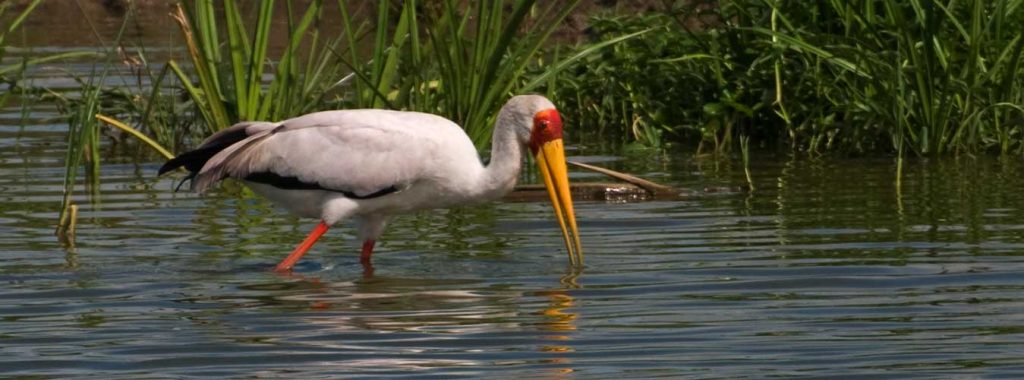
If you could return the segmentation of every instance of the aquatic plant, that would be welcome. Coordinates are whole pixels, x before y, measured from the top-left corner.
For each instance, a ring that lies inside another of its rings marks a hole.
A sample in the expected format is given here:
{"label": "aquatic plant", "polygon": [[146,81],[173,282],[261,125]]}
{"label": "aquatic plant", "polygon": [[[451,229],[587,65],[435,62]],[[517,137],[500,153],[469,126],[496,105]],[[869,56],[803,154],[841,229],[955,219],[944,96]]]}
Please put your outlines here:
{"label": "aquatic plant", "polygon": [[[107,70],[101,70],[95,65],[86,82],[82,82],[81,101],[69,102],[67,96],[46,90],[53,99],[57,99],[69,115],[68,148],[65,159],[65,172],[57,233],[64,241],[73,243],[74,228],[76,221],[77,208],[71,202],[80,167],[84,162],[86,166],[85,172],[90,189],[96,190],[99,178],[99,132],[93,116],[99,108],[99,102],[101,89],[98,83],[103,83]],[[75,58],[103,56],[103,54],[91,51],[72,51],[63,53],[34,56],[27,56],[17,63],[0,65],[0,81],[7,82],[7,88],[0,92],[0,107],[4,106],[15,88],[22,85],[17,82],[24,80],[24,73],[30,67],[43,63]],[[33,0],[0,33],[0,62],[3,62],[8,47],[8,37],[21,27],[30,14],[41,4],[42,0]],[[4,14],[11,2],[0,2],[0,17]]]}
{"label": "aquatic plant", "polygon": [[[85,186],[95,192],[99,188],[99,168],[100,158],[99,149],[100,141],[99,124],[93,117],[99,110],[101,87],[90,82],[81,93],[81,99],[75,102],[71,108],[68,124],[67,143],[68,147],[65,158],[65,171],[59,217],[59,223],[56,230],[57,235],[66,240],[68,235],[74,235],[71,227],[76,220],[70,214],[74,211],[72,200],[80,169],[84,164],[86,177]],[[106,73],[89,76],[101,81]],[[95,67],[93,74],[97,74]]]}
{"label": "aquatic plant", "polygon": [[1019,31],[1024,25],[1024,10],[1020,9],[1021,1],[968,1],[945,4],[937,1],[916,1],[904,3],[891,0],[876,4],[864,1],[850,3],[830,2],[827,10],[835,14],[836,26],[843,26],[842,38],[856,40],[856,45],[841,46],[835,50],[857,48],[856,54],[842,52],[862,75],[836,75],[841,87],[853,100],[861,102],[878,114],[891,136],[900,136],[910,151],[924,155],[928,154],[989,149],[1008,154],[1012,148],[1024,153],[1020,105],[1024,104],[1024,68],[1020,66],[1023,43]]}
{"label": "aquatic plant", "polygon": [[[357,24],[348,3],[338,1],[343,32],[318,49],[318,29],[312,25],[323,16],[322,1],[313,1],[297,23],[289,23],[289,42],[268,85],[261,80],[269,62],[266,57],[273,9],[273,1],[260,2],[252,40],[247,34],[240,8],[234,1],[226,1],[220,13],[209,0],[196,0],[191,7],[180,6],[176,17],[182,29],[198,84],[192,85],[190,76],[173,61],[171,65],[207,123],[217,130],[240,120],[279,120],[330,106],[416,110],[443,114],[469,128],[475,141],[482,143],[489,138],[489,117],[521,77],[530,58],[538,52],[546,38],[575,4],[551,3],[539,13],[543,17],[533,21],[544,27],[524,29],[527,14],[535,5],[535,1],[522,0],[511,3],[511,16],[504,16],[506,1],[488,1],[460,6],[453,1],[444,1],[436,11],[412,1],[404,2],[396,11],[389,1],[378,1],[375,18]],[[308,32],[312,35],[305,63],[299,61],[298,50]],[[337,102],[327,102],[326,89],[336,89]],[[367,54],[356,47],[373,46]],[[222,41],[218,33],[227,30],[227,37]],[[298,67],[307,67],[305,72],[297,72]]]}
{"label": "aquatic plant", "polygon": [[921,155],[970,151],[1024,152],[1022,115],[1024,100],[1024,69],[1020,65],[1023,43],[1018,32],[1024,25],[1020,0],[942,2],[934,0],[789,2],[736,0],[711,3],[683,1],[670,2],[658,13],[594,18],[592,22],[596,42],[649,27],[657,32],[620,44],[579,64],[560,80],[556,98],[570,101],[564,108],[575,118],[600,125],[613,125],[612,133],[656,145],[664,133],[676,141],[696,140],[713,145],[715,151],[729,150],[735,136],[750,135],[755,146],[785,145],[809,153],[892,151],[906,150]]}
{"label": "aquatic plant", "polygon": [[[629,35],[590,46],[561,61],[548,65],[536,65],[551,35],[580,1],[539,3],[535,0],[494,0],[466,3],[450,0],[428,4],[408,0],[397,6],[386,0],[378,1],[375,17],[357,23],[347,1],[338,1],[341,34],[320,43],[318,23],[325,13],[321,1],[312,2],[298,21],[293,22],[289,9],[288,41],[268,84],[262,80],[266,66],[273,2],[260,2],[251,41],[238,6],[234,1],[226,1],[221,12],[208,0],[196,0],[191,7],[180,6],[176,18],[181,26],[198,84],[175,61],[170,64],[206,122],[214,130],[241,120],[278,120],[325,108],[385,108],[438,113],[463,126],[479,148],[489,143],[494,114],[511,94],[533,91],[571,63]],[[300,60],[299,51],[310,52]],[[226,40],[217,33],[227,30]],[[531,80],[527,80],[527,71],[532,68]]]}
{"label": "aquatic plant", "polygon": [[[565,65],[552,64],[543,66],[533,81],[526,81],[526,73],[547,45],[549,37],[580,1],[538,3],[534,0],[462,2],[446,0],[432,7],[415,1],[404,1],[396,21],[389,19],[389,2],[381,1],[377,12],[376,29],[372,35],[374,43],[369,57],[361,57],[351,48],[347,60],[353,69],[356,83],[351,105],[357,107],[384,107],[442,114],[462,126],[479,148],[488,144],[496,112],[510,94],[533,91],[548,77],[560,71]],[[365,28],[366,24],[354,25],[346,12],[342,15],[349,45],[357,45],[357,31]],[[581,57],[601,47],[597,47],[582,52]],[[389,31],[388,25],[393,25],[395,30]],[[344,13],[345,4],[339,2]]]}
{"label": "aquatic plant", "polygon": [[[171,95],[166,94],[160,89],[168,70],[163,70],[156,78],[147,65],[139,64],[134,57],[129,57],[122,46],[122,38],[133,19],[131,13],[125,18],[112,45],[99,51],[76,52],[104,58],[93,62],[89,74],[73,78],[79,83],[78,91],[58,92],[43,88],[45,98],[56,103],[61,112],[68,117],[67,150],[64,163],[65,171],[57,234],[66,244],[73,245],[76,208],[72,200],[80,169],[84,167],[85,178],[83,182],[92,200],[97,196],[101,180],[99,174],[101,158],[100,150],[102,122],[112,126],[117,130],[146,144],[165,156],[171,156],[157,141],[174,142],[180,140],[183,123],[177,124],[182,117],[176,112],[170,112],[164,107],[174,107],[176,102]],[[157,136],[157,140],[152,139],[143,132],[102,114],[125,114],[138,121],[145,131]],[[118,75],[124,69],[118,64],[126,64],[139,77],[133,92],[128,75]],[[108,76],[121,78],[123,86],[106,86]],[[142,84],[142,75],[147,75],[152,88],[148,88]],[[138,58],[145,62],[144,48],[139,48]]]}
{"label": "aquatic plant", "polygon": [[[314,0],[297,19],[291,2],[287,1],[286,45],[280,55],[273,60],[275,66],[269,84],[263,79],[271,62],[268,56],[275,1],[260,1],[251,35],[239,4],[233,0],[223,1],[223,12],[218,12],[212,0],[197,0],[191,3],[179,3],[174,16],[182,31],[198,84],[194,84],[191,74],[187,72],[174,60],[168,63],[184,87],[210,131],[219,130],[242,120],[279,120],[316,110],[321,107],[328,91],[335,83],[343,66],[329,54],[335,49],[337,40],[323,43],[318,26],[323,16],[323,0]],[[302,55],[300,47],[305,47],[306,55]],[[222,31],[226,32],[226,39],[220,35]]]}
{"label": "aquatic plant", "polygon": [[[434,71],[439,83],[436,89],[437,95],[427,107],[438,105],[444,115],[464,127],[478,147],[489,143],[493,121],[498,109],[510,94],[532,90],[521,82],[527,66],[544,46],[548,38],[580,1],[548,2],[538,6],[533,0],[514,1],[506,17],[505,1],[483,1],[460,12],[454,0],[444,2],[438,21],[426,28]],[[533,19],[526,18],[536,5],[540,8]],[[468,32],[467,24],[475,26],[475,30]]]}

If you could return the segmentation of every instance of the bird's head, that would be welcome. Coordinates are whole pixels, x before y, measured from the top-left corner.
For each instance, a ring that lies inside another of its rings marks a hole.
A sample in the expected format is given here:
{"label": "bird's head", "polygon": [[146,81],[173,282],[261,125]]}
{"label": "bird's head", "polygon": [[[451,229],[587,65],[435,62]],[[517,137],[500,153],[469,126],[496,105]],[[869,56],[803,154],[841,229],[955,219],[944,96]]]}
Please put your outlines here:
{"label": "bird's head", "polygon": [[529,126],[529,131],[521,127],[516,133],[529,149],[534,157],[548,192],[563,235],[571,265],[582,265],[583,257],[568,179],[562,132],[562,120],[554,105],[545,97],[534,95],[523,95],[512,98],[506,107],[516,107],[515,117],[520,118],[514,125]]}

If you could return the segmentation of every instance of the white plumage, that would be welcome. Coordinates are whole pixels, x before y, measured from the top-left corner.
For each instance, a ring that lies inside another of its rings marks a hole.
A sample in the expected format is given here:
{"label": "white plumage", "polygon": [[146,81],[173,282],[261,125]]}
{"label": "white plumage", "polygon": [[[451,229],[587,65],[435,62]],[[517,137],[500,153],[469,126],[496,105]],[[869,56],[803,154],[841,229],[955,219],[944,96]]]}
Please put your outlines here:
{"label": "white plumage", "polygon": [[[277,269],[287,270],[330,225],[354,217],[359,223],[359,237],[364,241],[363,262],[368,265],[374,242],[383,232],[387,222],[394,215],[418,210],[459,205],[498,198],[513,188],[527,147],[539,154],[541,145],[558,152],[549,154],[555,163],[548,163],[564,176],[564,155],[561,151],[561,122],[551,102],[541,96],[519,96],[511,99],[498,115],[492,142],[491,165],[483,165],[472,142],[458,125],[442,117],[423,113],[368,109],[317,112],[278,122],[248,122],[235,125],[210,137],[197,149],[172,159],[160,169],[161,174],[182,165],[192,172],[194,190],[203,191],[222,178],[235,178],[244,182],[256,192],[299,216],[321,219],[322,225],[287,259]],[[571,202],[560,205],[559,189],[552,186],[551,193],[558,215],[563,208],[568,214],[576,243],[571,245],[563,224],[568,250],[575,251],[579,248]],[[547,147],[557,139],[557,147]]]}

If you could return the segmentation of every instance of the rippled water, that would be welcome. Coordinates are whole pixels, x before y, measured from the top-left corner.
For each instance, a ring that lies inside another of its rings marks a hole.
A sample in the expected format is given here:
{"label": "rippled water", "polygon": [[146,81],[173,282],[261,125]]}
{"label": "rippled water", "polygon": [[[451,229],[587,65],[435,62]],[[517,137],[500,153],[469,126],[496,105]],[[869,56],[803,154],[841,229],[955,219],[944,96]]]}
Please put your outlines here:
{"label": "rippled water", "polygon": [[[581,274],[568,271],[558,230],[544,203],[502,203],[402,217],[389,229],[375,255],[376,272],[363,274],[350,228],[333,229],[289,277],[269,271],[314,224],[287,216],[236,186],[224,186],[206,196],[171,192],[173,180],[153,178],[158,164],[105,163],[98,203],[76,198],[83,207],[75,246],[62,246],[53,235],[63,172],[64,126],[44,110],[22,125],[18,110],[7,110],[0,121],[0,376],[81,377],[294,377],[299,378],[407,376],[639,378],[894,377],[1024,377],[1024,198],[1020,158],[909,161],[898,188],[892,160],[795,160],[762,156],[753,168],[756,192],[703,190],[744,186],[742,168],[712,161],[692,161],[686,153],[634,158],[602,157],[582,146],[575,156],[697,191],[683,200],[630,203],[584,202],[576,205],[588,262]],[[578,172],[577,181],[595,178]]]}

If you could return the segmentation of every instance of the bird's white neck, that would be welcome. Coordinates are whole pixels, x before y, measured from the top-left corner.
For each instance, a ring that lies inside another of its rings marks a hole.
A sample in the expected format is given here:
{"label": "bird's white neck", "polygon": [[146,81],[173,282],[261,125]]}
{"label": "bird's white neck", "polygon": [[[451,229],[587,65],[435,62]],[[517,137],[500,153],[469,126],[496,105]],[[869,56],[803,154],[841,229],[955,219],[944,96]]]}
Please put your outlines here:
{"label": "bird's white neck", "polygon": [[501,197],[513,189],[521,169],[523,156],[524,146],[519,142],[510,118],[505,115],[499,114],[493,134],[490,162],[484,170],[477,188],[480,192],[481,198],[494,199]]}

